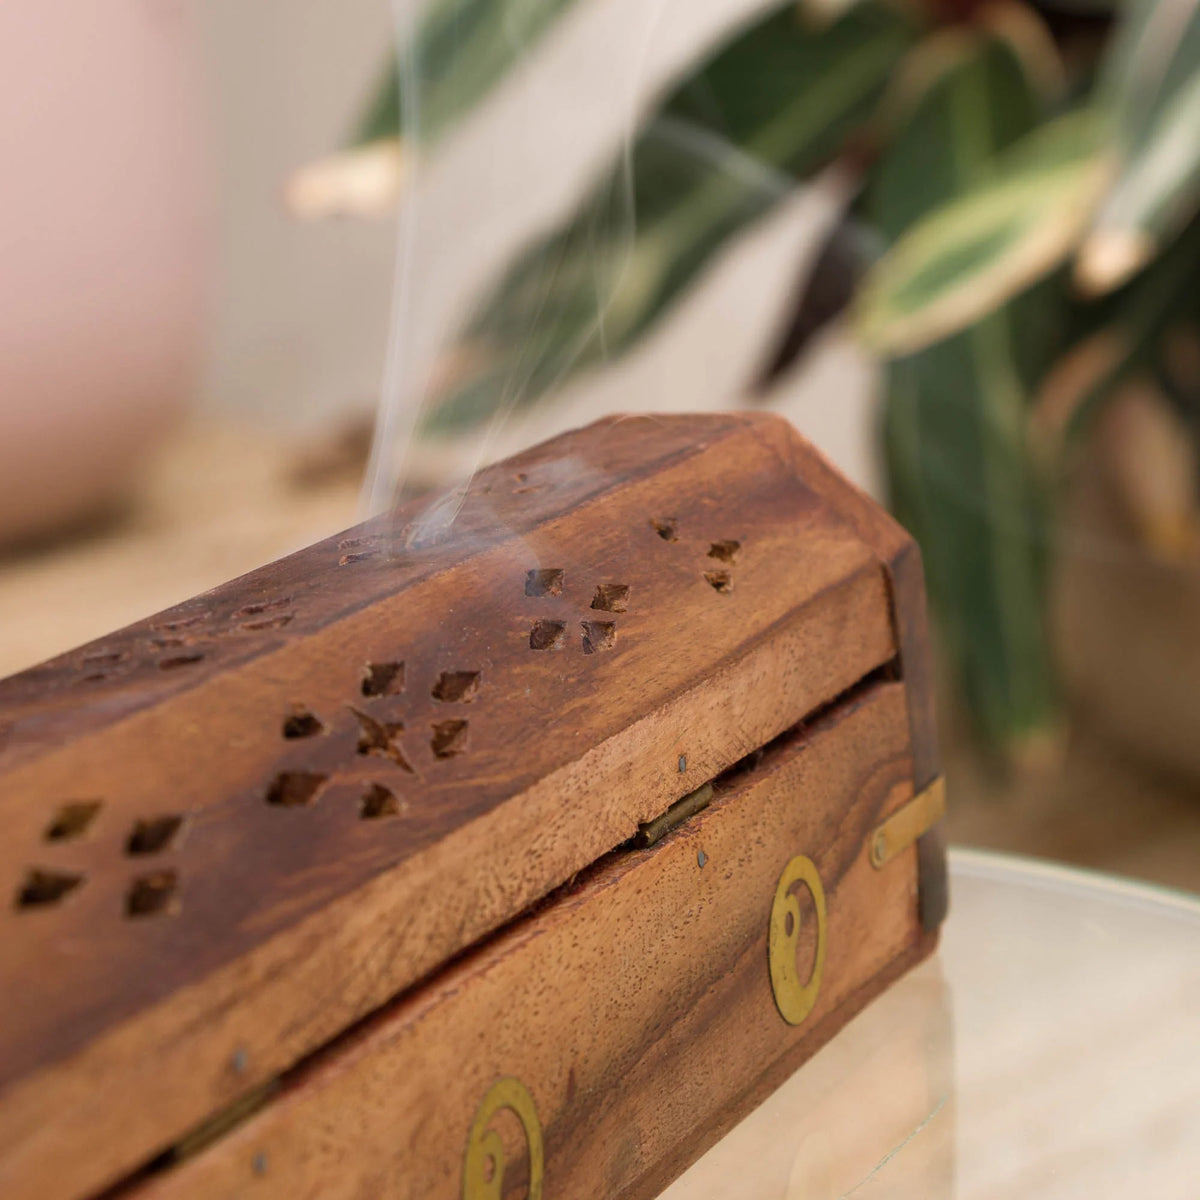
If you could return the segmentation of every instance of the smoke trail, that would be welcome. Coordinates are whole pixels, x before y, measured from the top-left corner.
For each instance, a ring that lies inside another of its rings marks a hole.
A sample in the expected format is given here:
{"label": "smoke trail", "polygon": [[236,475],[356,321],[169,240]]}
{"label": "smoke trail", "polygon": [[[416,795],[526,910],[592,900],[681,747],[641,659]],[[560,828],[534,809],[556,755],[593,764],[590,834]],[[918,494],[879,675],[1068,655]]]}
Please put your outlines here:
{"label": "smoke trail", "polygon": [[[414,153],[402,202],[398,207],[393,283],[384,373],[378,404],[375,431],[361,501],[365,517],[383,511],[393,503],[404,479],[397,462],[408,459],[413,433],[420,414],[419,407],[406,403],[402,391],[404,373],[405,335],[413,310],[413,272],[411,267],[419,224],[416,177],[421,167]],[[415,42],[409,32],[419,15],[420,0],[393,0],[394,44],[399,75],[399,100],[404,122],[402,133],[410,146],[418,146],[421,121],[419,70]]]}
{"label": "smoke trail", "polygon": [[[406,394],[413,382],[408,368],[408,329],[418,310],[413,263],[421,226],[416,175],[420,170],[415,148],[422,144],[421,72],[426,69],[411,31],[423,7],[422,0],[393,0],[403,145],[413,148],[397,221],[397,241],[386,359],[374,438],[362,500],[368,516],[391,507],[409,476],[417,446],[413,442],[430,399],[426,393]],[[633,151],[640,115],[638,99],[647,56],[670,0],[653,0],[644,11],[644,22],[626,93],[618,99],[622,112],[620,141],[622,168],[619,193],[611,215],[618,238],[604,237],[599,214],[587,232],[596,244],[597,287],[595,316],[581,339],[579,351],[595,337],[604,342],[605,318],[614,290],[599,286],[599,272],[631,257],[636,227]],[[540,308],[522,337],[521,352],[504,385],[503,397],[489,421],[463,481],[426,513],[415,527],[421,539],[443,536],[458,514],[473,475],[489,461],[545,350],[539,345]],[[548,298],[553,293],[556,268],[552,263],[538,289]],[[520,42],[521,21],[514,20],[504,33]],[[607,264],[600,262],[601,254],[612,256]]]}

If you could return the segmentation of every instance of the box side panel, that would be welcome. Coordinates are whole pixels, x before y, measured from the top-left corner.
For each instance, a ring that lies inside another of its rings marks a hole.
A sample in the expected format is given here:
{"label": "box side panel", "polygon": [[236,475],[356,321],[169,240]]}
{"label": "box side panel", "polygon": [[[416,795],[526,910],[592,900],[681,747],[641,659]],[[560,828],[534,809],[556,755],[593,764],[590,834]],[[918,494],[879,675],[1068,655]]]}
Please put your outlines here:
{"label": "box side panel", "polygon": [[[187,1200],[247,1194],[284,1197],[458,1198],[473,1162],[468,1146],[489,1147],[499,1195],[524,1195],[532,1164],[548,1196],[647,1199],[893,977],[932,947],[918,917],[915,847],[876,871],[867,857],[871,830],[912,795],[907,713],[901,684],[881,684],[769,752],[758,768],[733,782],[710,807],[648,851],[623,853],[599,866],[550,908],[518,924],[415,994],[376,1016],[289,1081],[285,1093],[214,1146],[135,1189],[139,1200]],[[794,872],[805,859],[815,872],[816,888]],[[797,900],[790,927],[782,914],[789,894]]]}
{"label": "box side panel", "polygon": [[[907,686],[915,786],[918,791],[929,786],[941,773],[936,724],[934,682],[924,578],[920,551],[914,539],[883,509],[838,473],[809,442],[778,428],[764,427],[757,434],[773,444],[786,439],[796,473],[812,486],[864,544],[874,552],[886,570],[901,674]],[[928,930],[935,930],[947,916],[949,901],[944,829],[941,823],[922,836],[918,844],[922,924]]]}

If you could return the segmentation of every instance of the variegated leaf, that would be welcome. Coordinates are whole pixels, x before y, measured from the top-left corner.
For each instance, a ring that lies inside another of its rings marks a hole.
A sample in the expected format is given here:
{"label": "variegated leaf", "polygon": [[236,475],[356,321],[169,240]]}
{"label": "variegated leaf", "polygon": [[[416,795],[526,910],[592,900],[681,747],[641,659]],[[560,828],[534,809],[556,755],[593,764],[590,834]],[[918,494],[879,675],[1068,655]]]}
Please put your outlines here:
{"label": "variegated leaf", "polygon": [[422,15],[409,45],[402,52],[401,61],[407,74],[402,85],[400,71],[395,61],[390,62],[360,123],[352,142],[358,144],[398,137],[423,144],[433,144],[455,122],[479,103],[577,0],[432,0]]}
{"label": "variegated leaf", "polygon": [[1095,117],[1083,110],[1063,117],[1036,131],[980,172],[982,181],[919,221],[901,237],[870,277],[859,302],[858,323],[863,339],[877,352],[889,355],[910,353],[965,328],[1049,273],[1070,255],[1088,221],[1106,177],[1107,165],[1097,146]]}
{"label": "variegated leaf", "polygon": [[433,406],[428,428],[445,431],[472,424],[503,410],[533,404],[578,373],[624,354],[656,323],[729,241],[750,227],[790,194],[796,182],[832,158],[870,115],[894,67],[916,35],[908,21],[882,4],[862,3],[826,29],[813,29],[790,5],[739,34],[677,88],[639,134],[627,157],[616,160],[569,222],[524,254],[484,300],[458,341],[476,370],[457,374]]}
{"label": "variegated leaf", "polygon": [[1031,448],[1048,465],[1057,462],[1090,430],[1095,415],[1117,387],[1136,372],[1154,371],[1163,353],[1163,338],[1177,325],[1197,294],[1196,280],[1200,272],[1200,222],[1193,222],[1168,255],[1162,256],[1128,286],[1102,304],[1092,303],[1085,308],[1088,328],[1076,336],[1070,348],[1048,372],[1038,387],[1030,422]]}
{"label": "variegated leaf", "polygon": [[1175,235],[1196,212],[1200,199],[1200,46],[1191,77],[1157,113],[1139,146],[1129,150],[1118,176],[1099,209],[1093,225],[1079,251],[1076,276],[1086,293],[1102,293],[1122,284],[1151,260],[1163,244]]}
{"label": "variegated leaf", "polygon": [[[1043,355],[1038,342],[1054,324],[1053,293],[1043,287],[991,306],[966,329],[887,365],[884,428],[889,487],[895,511],[921,544],[931,599],[949,661],[985,741],[1015,756],[1053,729],[1055,698],[1044,620],[1044,491],[1027,455],[1025,428],[1030,380],[1041,372]],[[922,214],[977,188],[993,174],[995,156],[1019,141],[1039,118],[1035,89],[1008,47],[991,40],[928,92],[879,166],[878,177],[868,197],[868,210],[887,237],[899,240]]]}

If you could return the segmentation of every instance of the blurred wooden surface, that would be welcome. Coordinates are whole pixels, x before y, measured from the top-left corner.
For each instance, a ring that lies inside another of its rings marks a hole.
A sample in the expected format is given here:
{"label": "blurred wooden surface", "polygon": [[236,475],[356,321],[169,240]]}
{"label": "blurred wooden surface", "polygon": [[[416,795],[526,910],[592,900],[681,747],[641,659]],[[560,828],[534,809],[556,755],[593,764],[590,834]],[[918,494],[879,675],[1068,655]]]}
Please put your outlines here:
{"label": "blurred wooden surface", "polygon": [[348,473],[328,472],[325,484],[296,485],[292,478],[312,454],[308,446],[254,429],[210,424],[184,427],[165,450],[126,510],[89,531],[0,557],[0,675],[6,675],[133,622],[355,523],[358,511],[358,483]]}
{"label": "blurred wooden surface", "polygon": [[[326,471],[313,444],[248,427],[208,424],[184,428],[163,454],[126,515],[83,535],[0,559],[0,674],[10,673],[131,622],[352,524],[357,518],[358,485],[338,437],[331,435]],[[952,841],[1058,859],[1200,891],[1200,794],[1185,781],[1156,779],[1084,731],[1068,749],[1067,769],[1012,786],[987,779],[959,736],[943,730]]]}

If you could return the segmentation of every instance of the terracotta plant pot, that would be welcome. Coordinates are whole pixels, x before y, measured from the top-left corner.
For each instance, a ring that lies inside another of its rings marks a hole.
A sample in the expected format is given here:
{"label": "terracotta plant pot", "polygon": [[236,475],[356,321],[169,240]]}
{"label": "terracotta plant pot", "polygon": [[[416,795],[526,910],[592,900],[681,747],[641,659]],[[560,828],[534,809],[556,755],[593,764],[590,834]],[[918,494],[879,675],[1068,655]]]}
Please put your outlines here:
{"label": "terracotta plant pot", "polygon": [[128,485],[139,461],[186,399],[195,377],[202,323],[209,195],[190,11],[180,0],[42,0],[0,6],[0,159],[5,177],[0,202],[0,542],[10,542],[88,515],[116,498]]}

